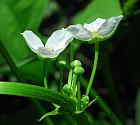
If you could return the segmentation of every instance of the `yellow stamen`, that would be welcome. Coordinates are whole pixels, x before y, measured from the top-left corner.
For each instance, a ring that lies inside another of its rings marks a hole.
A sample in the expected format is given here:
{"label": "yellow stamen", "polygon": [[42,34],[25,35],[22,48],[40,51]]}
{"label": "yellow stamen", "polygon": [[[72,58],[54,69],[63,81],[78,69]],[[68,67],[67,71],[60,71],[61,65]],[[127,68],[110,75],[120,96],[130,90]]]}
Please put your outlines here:
{"label": "yellow stamen", "polygon": [[54,51],[52,47],[50,48],[51,47],[46,47],[48,51]]}
{"label": "yellow stamen", "polygon": [[98,35],[96,30],[95,30],[91,33],[93,34],[93,38],[94,38]]}

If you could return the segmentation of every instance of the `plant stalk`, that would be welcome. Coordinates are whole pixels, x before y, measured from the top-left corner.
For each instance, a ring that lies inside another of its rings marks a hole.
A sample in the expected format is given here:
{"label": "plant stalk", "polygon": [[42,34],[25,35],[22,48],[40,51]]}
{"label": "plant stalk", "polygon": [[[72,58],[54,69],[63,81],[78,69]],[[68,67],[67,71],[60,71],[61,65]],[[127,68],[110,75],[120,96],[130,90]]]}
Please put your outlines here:
{"label": "plant stalk", "polygon": [[95,75],[97,67],[98,60],[99,50],[99,43],[95,43],[95,53],[93,66],[91,76],[86,90],[86,94],[84,94],[88,96],[89,93],[92,86],[92,85]]}

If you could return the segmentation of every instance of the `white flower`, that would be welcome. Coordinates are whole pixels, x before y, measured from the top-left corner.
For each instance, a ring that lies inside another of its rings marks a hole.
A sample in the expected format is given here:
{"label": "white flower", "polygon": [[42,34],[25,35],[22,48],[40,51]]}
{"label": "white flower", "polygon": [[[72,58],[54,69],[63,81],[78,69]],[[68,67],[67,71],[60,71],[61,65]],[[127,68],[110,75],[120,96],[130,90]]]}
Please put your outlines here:
{"label": "white flower", "polygon": [[73,39],[73,37],[84,41],[89,41],[89,43],[93,43],[97,42],[102,41],[110,37],[115,31],[117,27],[123,16],[121,14],[120,16],[112,17],[108,19],[104,19],[98,18],[93,22],[89,24],[80,25],[82,24],[71,25],[65,29],[63,28],[54,32],[47,41],[45,45],[45,47],[39,37],[35,35],[32,31],[27,30],[22,33],[21,33],[30,49],[34,52],[40,56],[44,58],[54,58],[58,56],[67,46]]}
{"label": "white flower", "polygon": [[49,38],[46,43],[45,46],[43,44],[39,37],[35,35],[32,31],[27,30],[22,33],[21,33],[30,49],[34,52],[40,56],[44,58],[54,58],[58,56],[67,46],[73,39],[73,37],[71,33],[65,29],[61,29],[63,30],[58,30],[53,33]]}
{"label": "white flower", "polygon": [[120,16],[112,17],[108,19],[104,19],[98,18],[93,22],[89,24],[84,23],[86,24],[82,25],[80,24],[72,25],[71,25],[65,29],[69,30],[68,31],[72,33],[73,37],[74,37],[81,40],[85,41],[89,41],[89,43],[93,43],[95,42],[102,41],[110,37],[115,31],[117,27],[123,16],[121,14]]}

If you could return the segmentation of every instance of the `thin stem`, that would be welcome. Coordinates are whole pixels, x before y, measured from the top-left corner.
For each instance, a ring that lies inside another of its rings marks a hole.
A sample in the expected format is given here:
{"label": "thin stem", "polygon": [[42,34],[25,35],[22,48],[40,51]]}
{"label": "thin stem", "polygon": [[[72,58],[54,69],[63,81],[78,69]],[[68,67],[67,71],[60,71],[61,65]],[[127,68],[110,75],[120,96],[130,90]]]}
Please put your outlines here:
{"label": "thin stem", "polygon": [[68,84],[71,85],[72,77],[72,69],[70,69],[68,77]]}
{"label": "thin stem", "polygon": [[97,43],[99,42],[95,43],[95,51],[94,62],[91,75],[88,85],[86,91],[86,92],[87,97],[89,93],[92,86],[93,81],[95,76],[95,71],[96,73],[98,59],[99,51],[99,43]]}
{"label": "thin stem", "polygon": [[81,108],[81,94],[80,83],[78,79],[77,86],[77,94],[78,106],[78,110],[82,109]]}
{"label": "thin stem", "polygon": [[76,93],[75,92],[77,80],[77,75],[73,74],[72,85],[72,89],[74,96]]}
{"label": "thin stem", "polygon": [[74,44],[75,43],[71,42],[70,47],[70,64],[74,59]]}
{"label": "thin stem", "polygon": [[60,71],[60,91],[62,91],[63,81],[63,68],[61,66]]}
{"label": "thin stem", "polygon": [[47,88],[48,88],[47,79],[47,71],[46,73],[47,69],[47,60],[45,58],[44,63],[44,87]]}

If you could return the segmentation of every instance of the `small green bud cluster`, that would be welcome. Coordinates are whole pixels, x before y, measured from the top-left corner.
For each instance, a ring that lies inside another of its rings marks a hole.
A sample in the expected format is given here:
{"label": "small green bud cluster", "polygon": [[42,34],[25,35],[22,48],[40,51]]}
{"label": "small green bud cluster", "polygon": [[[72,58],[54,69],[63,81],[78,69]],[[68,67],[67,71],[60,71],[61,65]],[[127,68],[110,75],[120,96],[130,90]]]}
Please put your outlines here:
{"label": "small green bud cluster", "polygon": [[72,96],[72,92],[71,85],[70,84],[65,84],[63,87],[63,92],[70,96],[71,94]]}
{"label": "small green bud cluster", "polygon": [[71,74],[68,81],[69,81],[67,85],[66,83],[63,87],[63,92],[72,97],[76,97],[77,91],[77,81],[79,77],[80,74],[81,76],[84,72],[84,68],[82,68],[82,65],[80,61],[78,60],[73,60],[75,61],[71,62],[70,67],[71,68],[70,71]]}
{"label": "small green bud cluster", "polygon": [[89,103],[90,101],[88,96],[84,95],[82,95],[81,102],[81,107],[82,109],[86,107]]}
{"label": "small green bud cluster", "polygon": [[84,68],[77,66],[79,67],[75,67],[73,70],[73,73],[77,75],[82,75],[84,72]]}
{"label": "small green bud cluster", "polygon": [[72,69],[74,74],[77,75],[82,75],[84,72],[84,68],[82,68],[82,65],[80,61],[78,60],[74,60],[70,65],[70,66]]}
{"label": "small green bud cluster", "polygon": [[78,66],[81,67],[82,65],[80,61],[78,60],[73,60],[75,61],[71,62],[70,66],[72,69]]}

